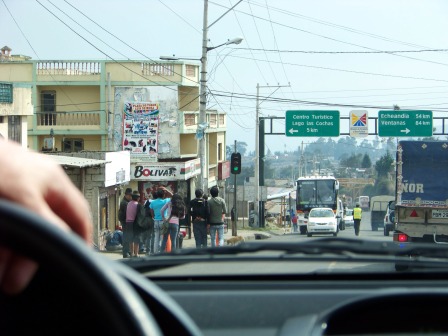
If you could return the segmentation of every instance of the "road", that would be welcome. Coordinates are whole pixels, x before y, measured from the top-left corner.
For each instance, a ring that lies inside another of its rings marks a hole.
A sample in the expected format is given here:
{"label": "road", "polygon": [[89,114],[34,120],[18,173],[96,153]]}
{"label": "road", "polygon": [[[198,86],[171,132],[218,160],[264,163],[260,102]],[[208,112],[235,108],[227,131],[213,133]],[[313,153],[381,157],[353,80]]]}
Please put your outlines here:
{"label": "road", "polygon": [[[360,235],[363,239],[379,241],[392,241],[392,234],[389,236],[384,236],[383,232],[383,228],[379,228],[378,231],[372,231],[370,221],[370,212],[365,211],[361,220]],[[305,235],[294,234],[292,235],[272,235],[272,240],[283,241],[298,240],[308,240],[317,238],[321,237],[330,236],[324,234],[320,235],[314,233],[312,237],[308,237]],[[353,226],[345,228],[347,229],[338,233],[338,237],[351,238],[356,237],[355,235]]]}

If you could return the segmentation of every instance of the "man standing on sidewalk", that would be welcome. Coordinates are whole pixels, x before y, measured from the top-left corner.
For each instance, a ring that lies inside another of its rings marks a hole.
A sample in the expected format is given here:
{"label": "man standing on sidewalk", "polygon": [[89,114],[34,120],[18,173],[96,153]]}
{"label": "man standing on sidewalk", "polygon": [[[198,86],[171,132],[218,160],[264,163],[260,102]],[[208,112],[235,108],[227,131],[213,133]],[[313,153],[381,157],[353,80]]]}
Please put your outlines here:
{"label": "man standing on sidewalk", "polygon": [[353,210],[353,215],[354,225],[355,235],[358,236],[359,236],[360,228],[360,224],[362,216],[362,210],[359,203],[356,203],[356,205],[354,209]]}
{"label": "man standing on sidewalk", "polygon": [[[120,203],[119,209],[118,216],[119,221],[123,230],[126,224],[126,212],[128,203],[131,201],[132,197],[132,189],[130,188],[126,188],[124,197]],[[123,249],[122,247],[122,252],[123,258],[128,258],[131,256],[130,251],[130,245],[129,234],[128,234],[123,231],[122,243]]]}
{"label": "man standing on sidewalk", "polygon": [[207,247],[207,226],[208,208],[207,201],[203,197],[203,193],[202,189],[196,189],[195,194],[196,198],[190,201],[190,213],[192,222],[194,238],[195,238],[196,248],[203,248]]}
{"label": "man standing on sidewalk", "polygon": [[210,231],[211,245],[214,248],[216,244],[216,233],[218,233],[219,246],[224,246],[224,218],[227,211],[226,204],[224,199],[218,196],[219,192],[219,188],[215,186],[210,189],[211,199],[208,200],[209,218]]}

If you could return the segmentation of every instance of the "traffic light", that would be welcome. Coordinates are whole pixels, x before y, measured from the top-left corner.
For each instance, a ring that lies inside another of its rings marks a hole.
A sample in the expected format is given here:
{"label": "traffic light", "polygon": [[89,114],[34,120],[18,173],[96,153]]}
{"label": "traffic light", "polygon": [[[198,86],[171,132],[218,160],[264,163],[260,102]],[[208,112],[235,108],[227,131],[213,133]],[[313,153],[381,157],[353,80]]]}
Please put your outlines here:
{"label": "traffic light", "polygon": [[241,154],[239,153],[232,153],[231,158],[231,173],[234,174],[240,174],[241,172]]}

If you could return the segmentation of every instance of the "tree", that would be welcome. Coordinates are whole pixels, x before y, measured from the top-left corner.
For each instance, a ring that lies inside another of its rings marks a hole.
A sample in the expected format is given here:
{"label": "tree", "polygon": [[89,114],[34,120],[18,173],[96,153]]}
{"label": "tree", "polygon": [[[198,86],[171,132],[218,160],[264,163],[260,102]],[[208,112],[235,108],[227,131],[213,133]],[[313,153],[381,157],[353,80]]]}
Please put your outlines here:
{"label": "tree", "polygon": [[361,164],[361,168],[371,168],[372,164],[371,160],[368,154],[364,154]]}
{"label": "tree", "polygon": [[375,165],[375,169],[377,172],[378,178],[386,178],[392,167],[393,159],[388,150],[385,155],[384,155],[377,161]]}

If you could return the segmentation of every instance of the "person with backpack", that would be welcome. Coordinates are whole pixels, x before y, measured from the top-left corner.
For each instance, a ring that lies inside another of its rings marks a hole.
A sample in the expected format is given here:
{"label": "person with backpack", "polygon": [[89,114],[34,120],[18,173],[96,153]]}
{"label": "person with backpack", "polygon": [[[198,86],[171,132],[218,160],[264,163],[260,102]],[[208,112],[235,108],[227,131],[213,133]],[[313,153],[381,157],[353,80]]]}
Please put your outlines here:
{"label": "person with backpack", "polygon": [[169,235],[171,242],[171,250],[175,250],[177,247],[177,240],[179,232],[180,220],[185,218],[186,212],[186,208],[182,197],[176,193],[172,195],[171,200],[162,207],[160,211],[163,221],[168,221],[168,227],[167,231],[163,233],[163,238],[161,248],[161,252],[165,252]]}
{"label": "person with backpack", "polygon": [[196,198],[190,201],[190,214],[193,227],[193,233],[195,240],[196,248],[203,248],[207,247],[207,230],[208,208],[207,201],[203,197],[203,193],[202,189],[196,189],[195,194]]}
{"label": "person with backpack", "polygon": [[163,221],[162,215],[160,211],[163,206],[171,200],[173,193],[165,187],[160,187],[157,191],[156,195],[156,199],[153,199],[150,204],[151,214],[154,221],[154,244],[153,242],[154,249],[153,253],[157,255],[160,251],[161,239],[161,232]]}

